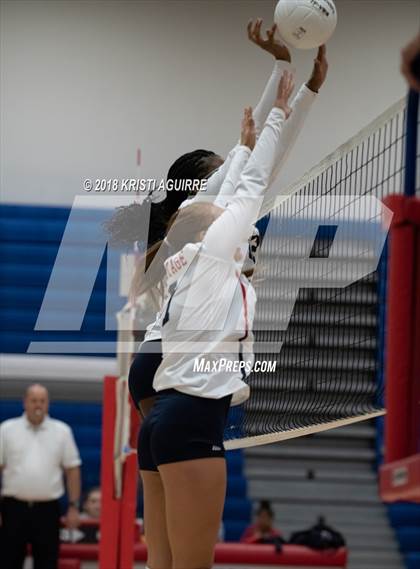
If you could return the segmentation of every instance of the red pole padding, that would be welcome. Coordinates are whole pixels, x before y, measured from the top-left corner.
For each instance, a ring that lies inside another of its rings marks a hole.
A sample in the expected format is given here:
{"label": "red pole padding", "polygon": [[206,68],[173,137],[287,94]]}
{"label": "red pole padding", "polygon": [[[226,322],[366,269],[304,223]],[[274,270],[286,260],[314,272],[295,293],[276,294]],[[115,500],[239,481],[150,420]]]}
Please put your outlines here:
{"label": "red pole padding", "polygon": [[410,454],[416,454],[420,453],[420,214],[416,232],[415,255],[415,283],[414,287],[415,293],[414,320],[413,340],[414,344],[413,355],[413,376],[411,400],[412,404],[411,415],[411,435],[409,443],[410,445]]}
{"label": "red pole padding", "polygon": [[105,377],[103,391],[103,401],[101,459],[101,507],[100,530],[99,559],[99,565],[100,569],[118,568],[118,545],[120,518],[120,507],[121,501],[115,498],[114,471],[114,434],[116,415],[116,389],[117,377]]}
{"label": "red pole padding", "polygon": [[385,372],[385,395],[387,411],[385,426],[385,463],[392,462],[410,455],[410,441],[412,406],[411,401],[413,377],[414,323],[414,311],[416,294],[414,277],[415,269],[416,218],[419,211],[417,199],[399,195],[387,197],[384,201],[386,206],[394,212],[389,239],[389,251],[387,293]]}

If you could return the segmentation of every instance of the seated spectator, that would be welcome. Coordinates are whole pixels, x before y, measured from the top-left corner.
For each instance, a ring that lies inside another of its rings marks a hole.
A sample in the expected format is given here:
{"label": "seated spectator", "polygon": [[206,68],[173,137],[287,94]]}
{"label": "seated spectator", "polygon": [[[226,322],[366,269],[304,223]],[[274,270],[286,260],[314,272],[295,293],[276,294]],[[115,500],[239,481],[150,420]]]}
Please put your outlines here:
{"label": "seated spectator", "polygon": [[278,544],[283,542],[281,534],[273,525],[274,517],[274,513],[271,507],[270,502],[266,500],[262,500],[256,513],[255,523],[247,528],[244,532],[240,540],[242,543],[255,544]]}
{"label": "seated spectator", "polygon": [[338,531],[327,525],[324,517],[320,516],[315,525],[306,530],[293,533],[290,538],[289,543],[297,545],[303,545],[318,550],[332,549],[342,547],[346,545],[344,538]]}
{"label": "seated spectator", "polygon": [[73,543],[98,543],[100,536],[100,524],[101,502],[101,489],[98,487],[93,487],[86,494],[83,503],[83,509],[79,517],[80,523],[78,528],[70,530],[66,528],[62,528],[60,532],[60,539],[62,542]]}
{"label": "seated spectator", "polygon": [[101,490],[98,486],[90,489],[86,495],[85,499],[83,503],[83,509],[80,518],[83,519],[89,518],[90,519],[99,520],[101,512]]}

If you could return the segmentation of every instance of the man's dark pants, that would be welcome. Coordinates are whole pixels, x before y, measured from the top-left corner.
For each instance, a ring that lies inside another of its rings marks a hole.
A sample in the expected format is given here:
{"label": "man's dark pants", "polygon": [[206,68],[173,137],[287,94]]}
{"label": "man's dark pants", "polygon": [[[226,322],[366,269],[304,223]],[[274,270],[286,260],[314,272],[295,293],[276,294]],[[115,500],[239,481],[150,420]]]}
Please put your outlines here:
{"label": "man's dark pants", "polygon": [[40,502],[27,502],[8,497],[3,497],[1,505],[2,524],[1,533],[1,569],[21,569],[26,555],[27,543],[31,544],[32,554],[34,562],[33,569],[56,569],[58,560],[59,544],[59,533],[60,515],[59,500]]}

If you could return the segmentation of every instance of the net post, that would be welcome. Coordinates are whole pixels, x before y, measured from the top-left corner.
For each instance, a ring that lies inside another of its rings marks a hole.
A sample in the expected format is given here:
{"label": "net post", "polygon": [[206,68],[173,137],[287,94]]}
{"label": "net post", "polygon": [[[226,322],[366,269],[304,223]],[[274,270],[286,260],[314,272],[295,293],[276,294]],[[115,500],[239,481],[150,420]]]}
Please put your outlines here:
{"label": "net post", "polygon": [[410,431],[410,401],[412,353],[413,348],[412,321],[413,307],[415,298],[414,281],[414,269],[413,260],[414,256],[415,236],[414,228],[405,221],[405,209],[406,196],[389,196],[384,200],[386,205],[395,213],[390,231],[389,242],[388,285],[386,327],[387,333],[386,343],[385,388],[385,396],[387,411],[387,417],[385,423],[385,462],[389,463],[408,456],[409,452],[408,436]]}
{"label": "net post", "polygon": [[120,533],[119,540],[120,544],[119,553],[119,569],[132,569],[134,562],[135,533],[134,530],[137,507],[138,471],[136,450],[137,444],[137,438],[140,422],[139,415],[130,398],[130,428],[128,445],[133,450],[126,458],[123,469],[121,505],[121,514]]}
{"label": "net post", "polygon": [[418,324],[420,320],[420,221],[420,200],[416,195],[417,145],[419,94],[410,90],[407,105],[405,151],[405,183],[403,196],[389,196],[386,201],[394,214],[391,233],[388,310],[387,398],[388,412],[385,431],[386,449],[386,464],[382,466],[380,474],[380,493],[384,501],[392,502],[401,500],[420,501],[420,328]]}
{"label": "net post", "polygon": [[416,454],[420,453],[420,199],[414,198],[418,207],[412,209],[415,225],[416,234],[415,237],[414,266],[414,288],[413,325],[413,348],[411,396],[411,420],[409,444],[410,450],[410,454]]}
{"label": "net post", "polygon": [[100,525],[101,536],[99,546],[99,569],[118,568],[119,530],[120,523],[121,503],[115,496],[114,459],[114,432],[117,413],[116,387],[117,381],[117,377],[105,377],[103,391],[103,403],[101,457],[101,493],[102,499]]}

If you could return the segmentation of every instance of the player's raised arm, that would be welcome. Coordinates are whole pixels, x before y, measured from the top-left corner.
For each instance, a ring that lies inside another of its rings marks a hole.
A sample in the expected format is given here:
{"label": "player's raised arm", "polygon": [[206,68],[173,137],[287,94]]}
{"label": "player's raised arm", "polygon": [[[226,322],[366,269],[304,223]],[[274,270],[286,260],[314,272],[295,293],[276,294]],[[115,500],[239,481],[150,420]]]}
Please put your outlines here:
{"label": "player's raised arm", "polygon": [[223,259],[231,260],[236,250],[249,236],[252,231],[252,225],[258,217],[262,197],[268,185],[275,164],[275,160],[284,122],[290,114],[289,99],[294,87],[293,77],[289,72],[285,71],[278,86],[277,97],[258,141],[242,173],[233,199],[221,216],[214,221],[205,235],[204,242],[207,253]]}
{"label": "player's raised arm", "polygon": [[285,44],[275,37],[275,33],[277,28],[276,24],[273,24],[270,29],[266,30],[265,36],[261,34],[263,20],[259,18],[255,22],[250,20],[247,27],[248,39],[253,43],[276,58],[273,70],[269,79],[263,91],[262,95],[253,112],[257,136],[258,137],[273,106],[276,98],[279,81],[282,75],[285,70],[292,72],[290,51]]}
{"label": "player's raised arm", "polygon": [[[266,84],[260,99],[253,112],[257,136],[258,136],[271,109],[272,109],[276,96],[278,84],[282,74],[286,70],[291,71],[291,67],[290,63],[291,59],[290,53],[287,47],[275,38],[276,25],[274,24],[266,33],[266,37],[261,36],[262,19],[257,19],[254,23],[251,19],[248,24],[247,31],[249,40],[272,55],[275,59],[274,68]],[[206,194],[216,196],[219,192],[223,182],[229,170],[232,161],[241,144],[237,144],[229,153],[224,163],[209,177],[207,187]]]}
{"label": "player's raised arm", "polygon": [[233,158],[229,162],[229,167],[221,184],[220,189],[217,195],[210,195],[206,192],[199,192],[192,198],[182,203],[180,209],[187,206],[204,202],[210,202],[221,207],[226,207],[229,199],[234,193],[241,174],[255,145],[256,139],[255,127],[251,107],[245,109],[241,127],[240,143],[236,148]]}
{"label": "player's raised arm", "polygon": [[235,192],[237,185],[251,153],[255,146],[256,140],[256,132],[251,106],[244,109],[244,114],[241,125],[241,130],[240,145],[232,161],[228,172],[215,201],[215,205],[222,207],[226,207],[229,201]]}
{"label": "player's raised arm", "polygon": [[292,102],[291,106],[292,112],[290,118],[285,124],[281,134],[281,139],[277,147],[275,162],[275,166],[272,173],[270,183],[275,179],[288,157],[302,129],[303,125],[316,98],[318,93],[326,79],[328,71],[328,64],[326,56],[326,46],[322,45],[318,50],[317,56],[314,61],[314,65],[309,79],[306,84],[302,85]]}

